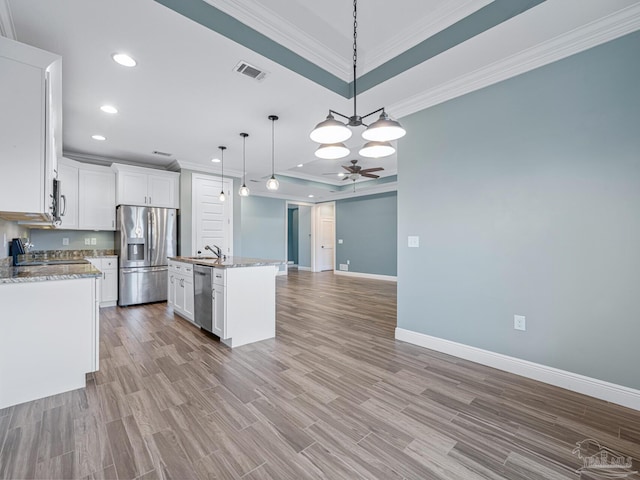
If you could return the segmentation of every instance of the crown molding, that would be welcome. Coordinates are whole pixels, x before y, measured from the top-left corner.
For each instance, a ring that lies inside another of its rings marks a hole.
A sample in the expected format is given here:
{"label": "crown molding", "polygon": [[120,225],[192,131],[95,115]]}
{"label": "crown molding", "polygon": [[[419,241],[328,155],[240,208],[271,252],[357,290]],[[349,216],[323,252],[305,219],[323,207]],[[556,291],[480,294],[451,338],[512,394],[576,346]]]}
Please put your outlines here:
{"label": "crown molding", "polygon": [[396,191],[398,190],[398,183],[397,181],[384,184],[378,184],[367,188],[366,183],[360,183],[356,182],[356,191],[348,190],[337,192],[328,196],[318,200],[318,202],[331,201],[372,195]]}
{"label": "crown molding", "polygon": [[640,4],[635,4],[549,40],[459,77],[445,84],[432,88],[389,106],[387,111],[400,118],[518,75],[615,39],[640,29]]}
{"label": "crown molding", "polygon": [[[276,171],[276,176],[280,175],[306,180],[331,186],[345,186],[344,178],[350,174],[345,174],[345,177],[338,177],[340,180],[330,180],[331,177],[327,178],[316,176],[318,175],[307,174],[303,172],[294,172],[290,170],[285,173],[279,174]],[[380,175],[381,178],[397,175],[397,169],[389,170],[385,169],[384,171],[385,175]],[[356,181],[356,184],[365,183],[373,179],[361,179]]]}
{"label": "crown molding", "polygon": [[158,165],[154,165],[146,163],[111,157],[68,151],[64,150],[63,153],[63,157],[85,163],[103,166],[110,166],[114,163],[118,163],[133,166],[163,170],[168,170],[167,166]]}
{"label": "crown molding", "polygon": [[401,30],[396,34],[390,37],[383,47],[375,52],[368,53],[362,69],[362,75],[374,69],[403,53],[421,42],[444,30],[459,21],[493,2],[495,0],[450,0],[430,14],[428,18],[424,18],[407,28]]}
{"label": "crown molding", "polygon": [[8,0],[0,0],[0,35],[13,40],[17,40],[13,19],[11,11]]}
{"label": "crown molding", "polygon": [[229,15],[247,26],[268,37],[276,42],[343,80],[347,83],[352,75],[351,64],[351,57],[342,56],[320,44],[317,40],[295,25],[276,14],[270,9],[263,6],[258,2],[247,0],[204,0],[209,4]]}
{"label": "crown molding", "polygon": [[[221,175],[221,168],[213,165],[219,165],[217,164],[205,165],[198,163],[179,160],[173,160],[167,168],[168,170],[177,171],[184,169],[199,172]],[[240,171],[224,168],[224,176],[227,177],[241,178],[244,174]]]}

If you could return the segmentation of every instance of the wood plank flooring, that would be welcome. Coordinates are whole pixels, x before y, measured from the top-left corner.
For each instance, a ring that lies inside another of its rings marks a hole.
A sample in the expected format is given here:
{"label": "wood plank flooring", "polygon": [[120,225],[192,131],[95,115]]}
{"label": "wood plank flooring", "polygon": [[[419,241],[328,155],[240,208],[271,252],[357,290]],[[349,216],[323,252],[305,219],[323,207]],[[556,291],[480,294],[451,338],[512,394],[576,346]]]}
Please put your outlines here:
{"label": "wood plank flooring", "polygon": [[583,462],[571,452],[579,441],[592,437],[608,448],[640,460],[640,413],[394,340],[396,318],[396,285],[388,282],[294,271],[287,277],[277,277],[277,338],[232,350],[173,314],[164,304],[101,310],[101,369],[89,378],[87,388],[0,410],[0,478],[171,479],[292,479],[570,479],[599,477],[575,473]]}

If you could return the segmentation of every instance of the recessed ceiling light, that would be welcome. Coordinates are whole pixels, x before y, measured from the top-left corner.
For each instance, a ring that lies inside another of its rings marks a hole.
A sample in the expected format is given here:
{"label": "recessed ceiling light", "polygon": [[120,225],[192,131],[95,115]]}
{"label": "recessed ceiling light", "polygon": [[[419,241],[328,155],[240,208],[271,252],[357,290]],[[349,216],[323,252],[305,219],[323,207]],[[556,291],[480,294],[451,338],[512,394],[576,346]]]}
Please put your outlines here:
{"label": "recessed ceiling light", "polygon": [[344,177],[345,175],[346,174],[341,172],[337,174],[339,177]]}
{"label": "recessed ceiling light", "polygon": [[299,168],[303,167],[303,164],[298,164],[297,167]]}
{"label": "recessed ceiling light", "polygon": [[118,111],[116,107],[109,105],[102,105],[100,108],[103,112],[111,114],[115,114],[119,112]]}
{"label": "recessed ceiling light", "polygon": [[213,158],[210,160],[214,163],[219,163],[222,161],[218,158]]}
{"label": "recessed ceiling light", "polygon": [[313,194],[309,194],[308,197],[309,198],[314,198],[314,195]]}
{"label": "recessed ceiling light", "polygon": [[97,135],[92,135],[92,137],[91,138],[98,141],[102,141],[106,140],[106,137],[102,135],[96,134]]}
{"label": "recessed ceiling light", "polygon": [[128,67],[133,67],[137,65],[137,63],[133,58],[126,54],[122,53],[117,53],[112,55],[113,60],[117,63],[123,66]]}

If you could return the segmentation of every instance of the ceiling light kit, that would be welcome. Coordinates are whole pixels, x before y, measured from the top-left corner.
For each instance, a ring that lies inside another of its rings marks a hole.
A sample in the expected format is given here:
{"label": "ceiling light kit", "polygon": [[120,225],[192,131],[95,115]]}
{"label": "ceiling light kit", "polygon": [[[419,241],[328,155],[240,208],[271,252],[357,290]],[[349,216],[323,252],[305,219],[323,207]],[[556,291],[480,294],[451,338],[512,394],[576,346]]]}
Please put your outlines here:
{"label": "ceiling light kit", "polygon": [[[331,109],[325,120],[316,125],[310,136],[313,141],[320,144],[315,153],[317,157],[325,159],[337,159],[346,157],[351,151],[342,143],[352,137],[352,130],[348,127],[355,127],[364,126],[368,128],[361,135],[367,141],[359,151],[360,156],[371,158],[380,158],[395,154],[395,149],[390,142],[404,136],[407,132],[398,122],[389,118],[383,107],[363,116],[357,115],[357,0],[353,0],[353,116],[347,116]],[[369,125],[364,123],[363,119],[380,112],[379,119]],[[346,124],[335,119],[334,114],[347,120]]]}
{"label": "ceiling light kit", "polygon": [[275,163],[274,146],[275,142],[274,137],[274,129],[275,121],[279,119],[279,117],[275,115],[269,115],[268,119],[272,121],[272,150],[271,154],[272,162],[272,175],[268,180],[266,184],[266,188],[271,191],[276,191],[279,187],[279,183],[275,176]]}
{"label": "ceiling light kit", "polygon": [[224,151],[228,147],[224,146],[220,146],[218,147],[221,151],[221,160],[220,158],[221,166],[221,191],[219,197],[220,202],[224,202],[226,198],[224,191]]}
{"label": "ceiling light kit", "polygon": [[246,133],[240,133],[240,135],[243,139],[243,183],[239,190],[239,195],[242,197],[247,197],[250,195],[250,191],[246,184],[246,139],[249,135]]}

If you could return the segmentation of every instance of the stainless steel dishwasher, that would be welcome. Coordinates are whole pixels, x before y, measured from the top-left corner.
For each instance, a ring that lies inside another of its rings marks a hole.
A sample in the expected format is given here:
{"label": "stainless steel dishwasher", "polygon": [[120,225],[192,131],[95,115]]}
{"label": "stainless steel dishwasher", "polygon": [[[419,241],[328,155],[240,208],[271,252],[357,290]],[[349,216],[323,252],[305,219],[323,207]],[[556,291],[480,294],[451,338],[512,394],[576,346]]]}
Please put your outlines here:
{"label": "stainless steel dishwasher", "polygon": [[213,267],[194,265],[193,271],[194,273],[194,317],[195,323],[205,330],[212,332],[213,326]]}

